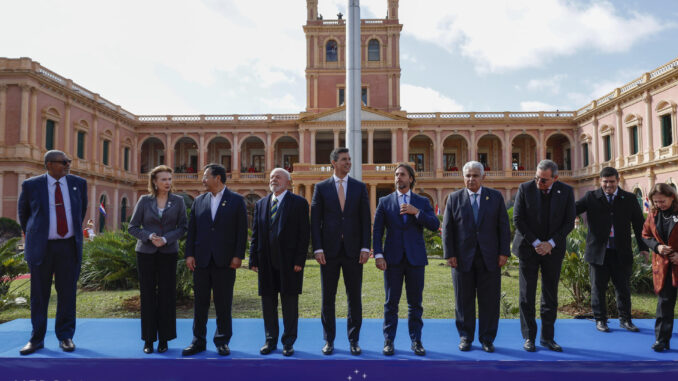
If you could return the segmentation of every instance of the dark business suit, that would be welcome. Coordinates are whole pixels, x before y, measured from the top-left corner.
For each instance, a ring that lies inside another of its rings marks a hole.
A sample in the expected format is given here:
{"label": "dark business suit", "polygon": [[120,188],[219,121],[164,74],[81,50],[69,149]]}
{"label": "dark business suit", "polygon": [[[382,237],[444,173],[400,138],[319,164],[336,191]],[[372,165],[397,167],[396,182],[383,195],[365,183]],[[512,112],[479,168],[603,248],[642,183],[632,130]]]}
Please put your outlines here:
{"label": "dark business suit", "polygon": [[[411,198],[406,202],[419,210],[419,216],[407,215],[406,221],[400,213],[400,192],[397,191],[380,199],[375,214],[373,233],[374,255],[382,254],[387,265],[384,275],[385,296],[383,329],[385,339],[393,341],[396,334],[398,319],[398,307],[402,291],[403,280],[405,280],[408,309],[408,328],[411,341],[420,342],[423,323],[422,316],[423,312],[422,301],[425,271],[425,267],[428,263],[423,233],[424,228],[435,231],[439,228],[440,223],[429,202],[426,198],[410,192]],[[382,247],[384,228],[387,230],[385,242]]]}
{"label": "dark business suit", "polygon": [[193,276],[194,284],[194,305],[193,344],[205,345],[206,327],[210,302],[210,295],[212,291],[217,318],[216,317],[217,329],[213,340],[216,346],[228,344],[232,335],[231,309],[236,270],[229,267],[233,257],[244,258],[247,238],[247,214],[244,197],[225,188],[214,219],[211,213],[210,193],[204,193],[196,198],[190,214],[187,239],[185,249],[185,257],[194,257],[196,265]]}
{"label": "dark business suit", "polygon": [[361,248],[370,249],[370,209],[366,185],[348,176],[346,187],[345,209],[341,209],[334,177],[332,177],[316,184],[311,205],[311,222],[312,244],[314,252],[322,248],[327,263],[321,266],[322,300],[321,320],[326,341],[333,342],[336,335],[335,301],[340,271],[342,271],[347,294],[348,309],[347,328],[349,341],[357,344],[362,320],[362,309],[361,296],[363,265],[359,263]]}
{"label": "dark business suit", "polygon": [[298,266],[304,267],[310,239],[309,208],[306,199],[287,191],[278,206],[275,218],[271,219],[271,195],[256,202],[253,223],[249,267],[258,267],[258,290],[261,297],[266,339],[270,343],[277,343],[279,331],[278,320],[278,294],[280,294],[284,327],[284,331],[281,340],[284,345],[293,345],[297,337],[298,309],[298,295],[302,293],[303,271],[295,272],[293,267]]}
{"label": "dark business suit", "polygon": [[460,189],[449,195],[445,211],[443,226],[443,245],[445,258],[457,258],[457,268],[451,270],[455,290],[456,308],[455,306],[456,326],[460,337],[472,342],[474,338],[476,316],[475,307],[477,294],[479,314],[479,340],[484,343],[493,343],[497,333],[500,311],[501,273],[498,263],[499,255],[510,256],[510,227],[503,197],[500,192],[483,186],[480,190],[478,217],[476,222],[467,188]]}
{"label": "dark business suit", "polygon": [[55,326],[55,333],[59,340],[72,339],[75,330],[76,320],[76,289],[81,265],[83,241],[82,224],[87,212],[87,184],[85,179],[72,175],[65,175],[66,184],[60,187],[67,188],[70,201],[73,238],[49,240],[48,235],[50,228],[50,206],[47,173],[25,180],[22,184],[22,189],[18,202],[18,214],[20,223],[25,236],[25,244],[24,257],[30,268],[31,274],[31,319],[33,330],[30,341],[35,344],[42,342],[46,333],[48,305],[51,291],[52,277],[54,275],[57,294],[57,308]]}
{"label": "dark business suit", "polygon": [[[535,303],[538,275],[540,268],[542,273],[541,321],[542,325],[541,340],[553,340],[558,302],[557,294],[562,262],[566,248],[566,237],[573,228],[576,211],[572,187],[559,181],[554,182],[548,195],[543,195],[533,180],[520,185],[514,204],[514,223],[516,228],[512,251],[520,259],[519,272],[521,330],[524,339],[535,340],[537,331],[535,315]],[[554,240],[555,245],[550,254],[540,256],[532,245],[537,239],[544,241]]]}
{"label": "dark business suit", "polygon": [[[581,199],[576,202],[576,214],[587,213],[588,229],[585,259],[590,265],[590,270],[592,293],[592,309],[596,320],[607,321],[606,301],[605,297],[608,283],[611,278],[615,288],[617,304],[620,320],[631,320],[631,302],[630,279],[633,262],[633,257],[631,241],[631,225],[635,234],[639,250],[644,251],[649,250],[642,238],[642,232],[644,220],[640,206],[635,195],[619,188],[611,204],[602,188],[587,192]],[[610,241],[610,233],[614,226],[614,239]]]}
{"label": "dark business suit", "polygon": [[[187,221],[185,204],[182,197],[174,194],[169,194],[165,207],[161,216],[157,204],[157,198],[151,195],[145,195],[140,198],[136,205],[128,227],[128,232],[138,239],[136,248],[140,290],[142,340],[147,341],[161,340],[166,341],[176,338],[176,277],[177,255],[179,247],[179,239],[183,237],[187,229]],[[164,246],[156,247],[149,238],[154,233],[160,237],[164,237],[167,242]]]}

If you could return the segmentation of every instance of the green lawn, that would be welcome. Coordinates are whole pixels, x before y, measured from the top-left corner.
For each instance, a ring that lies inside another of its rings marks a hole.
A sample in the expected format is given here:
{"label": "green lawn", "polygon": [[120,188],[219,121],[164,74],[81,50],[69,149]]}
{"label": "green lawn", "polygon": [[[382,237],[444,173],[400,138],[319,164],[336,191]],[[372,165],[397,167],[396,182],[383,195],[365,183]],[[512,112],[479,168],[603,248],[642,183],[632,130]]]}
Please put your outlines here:
{"label": "green lawn", "polygon": [[[426,283],[424,291],[424,319],[454,319],[454,299],[450,268],[445,266],[445,261],[438,259],[431,259],[426,271]],[[122,302],[138,295],[138,290],[114,291],[86,291],[80,290],[78,294],[77,307],[77,315],[81,318],[136,318],[139,314],[124,307]],[[237,271],[233,307],[233,318],[261,318],[260,300],[257,294],[257,284],[256,273],[245,269],[246,260],[243,267]],[[384,297],[383,275],[374,265],[372,258],[365,267],[363,282],[363,318],[382,318]],[[306,263],[303,293],[300,298],[299,313],[301,318],[319,318],[321,307],[321,292],[319,266],[313,259]],[[502,318],[517,318],[518,296],[518,277],[517,260],[507,270],[502,278],[502,290],[506,295],[502,302]],[[633,294],[634,317],[654,317],[656,305],[656,297],[652,294]],[[13,307],[0,313],[0,322],[21,318],[30,318],[30,312],[28,308]],[[346,296],[341,279],[337,295],[337,317],[346,317]],[[177,318],[192,318],[192,307],[180,304],[177,309]],[[561,285],[559,294],[561,306],[572,302],[569,293]],[[407,305],[404,291],[398,315],[404,319],[407,315]],[[54,317],[56,308],[56,298],[53,292],[49,310],[50,317]],[[572,318],[561,311],[559,318]],[[25,282],[23,279],[14,282],[13,287]],[[214,316],[213,308],[209,315]]]}

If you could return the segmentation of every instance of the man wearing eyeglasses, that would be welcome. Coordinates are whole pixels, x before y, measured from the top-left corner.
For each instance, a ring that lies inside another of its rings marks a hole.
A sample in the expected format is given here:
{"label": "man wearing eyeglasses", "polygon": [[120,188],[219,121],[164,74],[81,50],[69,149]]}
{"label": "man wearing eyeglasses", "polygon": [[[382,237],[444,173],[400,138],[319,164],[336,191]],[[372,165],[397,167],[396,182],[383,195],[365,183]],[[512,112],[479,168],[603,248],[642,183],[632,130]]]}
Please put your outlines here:
{"label": "man wearing eyeglasses", "polygon": [[523,347],[528,352],[536,351],[535,342],[537,330],[535,315],[535,303],[537,284],[540,269],[542,276],[542,289],[540,313],[542,326],[540,344],[553,351],[561,352],[563,348],[554,341],[554,326],[557,314],[558,298],[558,284],[566,246],[566,237],[573,228],[576,213],[573,190],[570,186],[558,181],[558,165],[550,160],[542,160],[537,167],[535,180],[521,184],[517,193],[514,206],[514,221],[516,229],[512,251],[520,260],[519,270],[520,316],[522,334],[525,341]]}
{"label": "man wearing eyeglasses", "polygon": [[57,294],[57,305],[55,325],[55,332],[61,349],[67,353],[76,350],[72,340],[76,323],[76,288],[81,266],[83,239],[82,226],[87,210],[87,183],[83,178],[69,174],[71,160],[62,151],[52,150],[45,154],[44,163],[48,173],[24,180],[18,202],[18,216],[25,238],[24,257],[29,266],[31,275],[31,319],[33,331],[30,340],[20,351],[20,355],[28,355],[44,347],[44,341],[47,325],[47,314],[53,275]]}

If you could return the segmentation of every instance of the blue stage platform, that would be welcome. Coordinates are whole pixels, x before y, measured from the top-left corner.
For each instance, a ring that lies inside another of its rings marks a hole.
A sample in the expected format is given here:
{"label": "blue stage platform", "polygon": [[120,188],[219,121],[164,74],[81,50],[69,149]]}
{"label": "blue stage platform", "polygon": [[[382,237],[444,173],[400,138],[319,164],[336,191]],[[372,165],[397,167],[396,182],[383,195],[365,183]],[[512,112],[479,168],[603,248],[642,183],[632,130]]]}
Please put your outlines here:
{"label": "blue stage platform", "polygon": [[[0,325],[0,380],[184,380],[215,377],[231,380],[421,380],[478,379],[527,380],[559,380],[580,381],[586,379],[605,380],[678,379],[678,350],[655,354],[650,347],[654,341],[653,320],[634,320],[641,333],[631,333],[619,328],[617,321],[610,321],[611,333],[597,332],[593,322],[578,320],[558,320],[556,328],[556,339],[564,348],[564,353],[555,353],[538,346],[536,354],[523,351],[518,320],[502,320],[495,343],[496,353],[484,353],[476,340],[470,353],[457,350],[458,336],[452,320],[425,320],[423,342],[428,354],[424,357],[415,356],[410,350],[406,321],[400,321],[395,357],[382,356],[383,337],[381,331],[382,320],[364,320],[361,332],[362,356],[351,356],[345,334],[345,320],[338,319],[338,338],[335,343],[335,355],[323,356],[320,351],[323,344],[321,323],[318,319],[301,319],[294,356],[287,358],[282,356],[280,349],[267,357],[257,352],[265,340],[262,319],[235,319],[230,357],[217,356],[212,342],[205,353],[183,359],[180,350],[191,342],[191,320],[178,320],[178,338],[170,343],[169,351],[163,354],[145,355],[142,351],[139,319],[79,319],[74,341],[78,349],[72,353],[65,353],[60,350],[53,332],[54,321],[50,319],[45,348],[30,356],[20,356],[18,351],[29,338],[31,327],[29,319],[20,319]],[[208,336],[215,331],[214,319],[209,321]]]}

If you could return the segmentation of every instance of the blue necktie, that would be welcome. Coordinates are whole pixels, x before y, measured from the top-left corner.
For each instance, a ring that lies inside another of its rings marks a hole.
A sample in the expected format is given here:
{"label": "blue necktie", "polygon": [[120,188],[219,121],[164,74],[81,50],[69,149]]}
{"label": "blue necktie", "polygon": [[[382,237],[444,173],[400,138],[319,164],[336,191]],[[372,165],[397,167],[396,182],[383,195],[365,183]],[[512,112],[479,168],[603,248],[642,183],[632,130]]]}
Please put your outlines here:
{"label": "blue necktie", "polygon": [[274,222],[277,215],[278,206],[278,202],[277,198],[273,197],[272,200],[270,209],[271,223],[273,223]]}
{"label": "blue necktie", "polygon": [[[406,204],[407,202],[407,194],[404,194],[403,197],[403,204]],[[403,214],[403,222],[406,223],[407,223],[407,214]]]}
{"label": "blue necktie", "polygon": [[478,221],[478,215],[479,209],[477,197],[478,197],[478,194],[475,193],[471,195],[473,195],[472,206],[473,213],[474,217],[474,222],[477,223]]}

